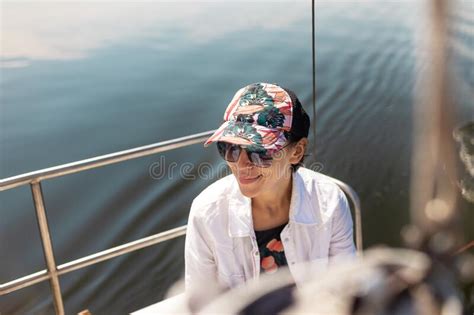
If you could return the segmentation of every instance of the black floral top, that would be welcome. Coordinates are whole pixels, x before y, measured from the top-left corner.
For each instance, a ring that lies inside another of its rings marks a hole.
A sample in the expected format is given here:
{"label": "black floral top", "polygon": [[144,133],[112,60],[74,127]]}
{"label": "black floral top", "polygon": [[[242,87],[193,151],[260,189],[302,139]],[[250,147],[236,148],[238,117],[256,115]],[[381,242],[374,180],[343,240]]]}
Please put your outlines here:
{"label": "black floral top", "polygon": [[287,223],[281,225],[267,230],[259,231],[255,231],[256,236],[260,254],[261,273],[271,273],[276,271],[279,266],[283,266],[287,265],[287,263],[284,251],[283,245],[280,238],[280,234],[283,229]]}

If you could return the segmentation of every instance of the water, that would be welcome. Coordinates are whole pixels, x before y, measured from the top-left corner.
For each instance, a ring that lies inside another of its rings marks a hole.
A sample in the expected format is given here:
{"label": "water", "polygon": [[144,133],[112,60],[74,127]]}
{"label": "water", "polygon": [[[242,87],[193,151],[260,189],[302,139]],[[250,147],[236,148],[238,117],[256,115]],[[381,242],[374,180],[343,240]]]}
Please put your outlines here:
{"label": "water", "polygon": [[[226,106],[237,89],[249,83],[260,81],[275,82],[293,89],[311,114],[311,14],[309,3],[272,2],[267,4],[241,3],[116,3],[8,2],[3,4],[0,94],[1,159],[0,178],[213,129],[219,125]],[[423,6],[418,2],[318,3],[316,20],[317,56],[317,133],[315,154],[308,157],[307,165],[318,162],[323,172],[349,183],[358,193],[362,202],[365,247],[376,244],[401,245],[400,229],[408,220],[412,117],[417,69],[424,68],[415,59],[423,21]],[[57,264],[61,264],[114,246],[185,224],[192,198],[221,175],[222,165],[214,149],[195,145],[157,155],[42,182]],[[156,246],[71,273],[60,279],[67,314],[76,313],[87,308],[94,314],[124,314],[159,301],[171,284],[183,274],[183,237]],[[44,266],[30,189],[23,187],[0,193],[0,221],[1,283],[41,270]],[[453,66],[457,82],[454,86],[457,124],[473,120],[474,54],[474,10],[468,1],[459,1],[462,10],[455,11]],[[51,314],[53,310],[48,282],[0,297],[0,313],[5,314]],[[474,211],[472,203],[462,202],[460,206],[464,216],[466,240],[474,239]],[[176,161],[177,167],[164,178],[157,179],[150,175],[150,168],[157,162],[167,170]],[[197,166],[209,161],[215,169],[206,179],[199,175]],[[187,162],[193,163],[191,169],[183,170]]]}

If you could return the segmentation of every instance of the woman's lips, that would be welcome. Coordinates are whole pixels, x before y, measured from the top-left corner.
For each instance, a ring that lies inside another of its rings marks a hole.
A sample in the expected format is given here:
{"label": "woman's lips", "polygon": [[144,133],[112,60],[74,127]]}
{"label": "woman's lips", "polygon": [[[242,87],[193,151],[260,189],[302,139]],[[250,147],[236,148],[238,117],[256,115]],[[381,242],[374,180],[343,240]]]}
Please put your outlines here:
{"label": "woman's lips", "polygon": [[242,184],[248,184],[258,181],[260,179],[261,175],[259,175],[255,177],[238,177],[239,182]]}

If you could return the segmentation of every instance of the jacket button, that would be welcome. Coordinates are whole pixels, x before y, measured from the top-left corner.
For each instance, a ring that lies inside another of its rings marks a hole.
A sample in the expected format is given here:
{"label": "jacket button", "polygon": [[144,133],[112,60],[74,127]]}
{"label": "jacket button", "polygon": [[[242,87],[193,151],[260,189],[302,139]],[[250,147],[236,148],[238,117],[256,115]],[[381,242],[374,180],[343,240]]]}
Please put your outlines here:
{"label": "jacket button", "polygon": [[294,265],[295,264],[294,260],[292,263],[291,261],[291,265]]}
{"label": "jacket button", "polygon": [[259,251],[255,251],[254,253],[256,257],[257,256],[259,255]]}
{"label": "jacket button", "polygon": [[289,238],[285,238],[284,241],[287,242],[289,241]]}

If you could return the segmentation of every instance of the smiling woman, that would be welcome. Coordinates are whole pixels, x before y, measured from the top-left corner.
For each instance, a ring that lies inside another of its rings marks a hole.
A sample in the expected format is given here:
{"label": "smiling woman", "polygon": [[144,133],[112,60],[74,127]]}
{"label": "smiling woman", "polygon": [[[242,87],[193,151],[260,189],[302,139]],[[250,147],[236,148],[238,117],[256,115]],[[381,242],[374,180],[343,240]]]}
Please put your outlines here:
{"label": "smiling woman", "polygon": [[[296,284],[303,282],[308,274],[315,271],[315,266],[307,263],[317,261],[317,269],[324,270],[328,262],[355,255],[355,247],[353,243],[352,221],[347,201],[343,193],[332,180],[323,175],[300,166],[306,149],[310,121],[299,100],[292,91],[274,84],[255,83],[238,90],[225,111],[223,125],[205,142],[205,147],[216,141],[218,150],[233,172],[209,186],[194,199],[189,216],[185,248],[185,282],[191,308],[198,308],[214,297],[221,290],[235,287],[249,280],[259,278],[260,273],[272,273],[287,265]],[[202,291],[203,284],[216,290]]]}

